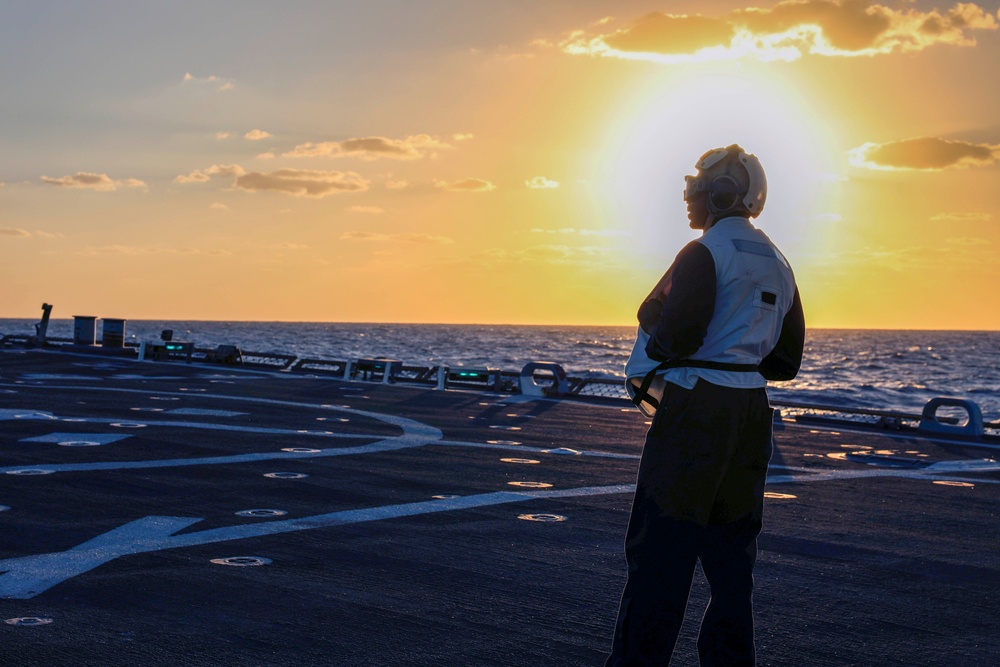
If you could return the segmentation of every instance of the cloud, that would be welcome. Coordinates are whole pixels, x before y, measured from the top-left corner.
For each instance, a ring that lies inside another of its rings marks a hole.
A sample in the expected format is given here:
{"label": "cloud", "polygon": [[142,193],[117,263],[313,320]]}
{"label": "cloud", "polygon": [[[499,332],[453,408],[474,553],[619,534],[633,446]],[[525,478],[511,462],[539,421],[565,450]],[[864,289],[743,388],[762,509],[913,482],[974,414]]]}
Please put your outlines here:
{"label": "cloud", "polygon": [[971,247],[992,245],[992,242],[986,239],[970,237],[951,237],[946,239],[947,243],[955,245]]}
{"label": "cloud", "polygon": [[89,256],[108,255],[142,256],[155,255],[199,255],[222,256],[232,256],[232,251],[225,249],[204,249],[193,247],[147,246],[132,246],[117,244],[102,246],[90,246],[76,251],[77,255]]}
{"label": "cloud", "polygon": [[219,202],[215,202],[208,207],[212,210],[226,211],[230,210],[228,206]]}
{"label": "cloud", "polygon": [[352,212],[370,214],[380,214],[386,212],[382,208],[375,206],[364,206],[359,205],[355,206],[351,206],[348,210]]}
{"label": "cloud", "polygon": [[194,170],[190,174],[176,176],[175,182],[184,184],[208,182],[215,176],[235,177],[232,187],[251,192],[272,191],[298,197],[321,198],[343,192],[361,192],[369,189],[371,183],[355,172],[349,172],[291,169],[281,169],[271,172],[250,172],[239,165],[214,165],[204,170]]}
{"label": "cloud", "polygon": [[283,157],[358,157],[365,160],[374,160],[382,158],[410,160],[423,158],[427,151],[452,148],[451,146],[425,134],[420,134],[401,139],[392,139],[377,136],[360,138],[353,138],[337,142],[304,143],[283,154]]}
{"label": "cloud", "polygon": [[559,182],[552,180],[550,180],[542,176],[537,176],[529,180],[525,181],[526,187],[533,189],[554,189],[559,187]]}
{"label": "cloud", "polygon": [[224,140],[230,137],[230,133],[226,131],[220,131],[215,133],[215,138],[218,140]]}
{"label": "cloud", "polygon": [[405,180],[387,180],[385,184],[385,188],[392,190],[399,190],[409,188],[410,186],[409,182]]}
{"label": "cloud", "polygon": [[477,266],[496,267],[526,264],[533,266],[548,264],[561,266],[574,265],[588,269],[617,267],[614,250],[603,246],[537,245],[519,249],[500,248],[496,247],[483,250],[463,259],[463,261],[473,261]]}
{"label": "cloud", "polygon": [[252,192],[267,191],[278,192],[292,196],[314,198],[320,198],[345,192],[360,192],[368,190],[370,182],[353,172],[324,171],[291,169],[281,169],[270,173],[250,172],[237,176],[234,187]]}
{"label": "cloud", "polygon": [[534,233],[555,234],[606,237],[622,237],[629,236],[628,232],[624,230],[604,229],[595,230],[587,229],[563,228],[555,229],[533,228],[530,232]]}
{"label": "cloud", "polygon": [[610,32],[607,24],[573,32],[559,44],[564,52],[576,55],[592,55],[669,63],[750,58],[766,61],[798,59],[805,55],[830,56],[871,56],[898,52],[911,53],[939,44],[969,47],[976,44],[973,31],[998,29],[995,16],[973,3],[958,3],[949,10],[894,9],[865,0],[784,0],[769,8],[736,9],[717,17],[694,14],[650,13],[626,26]]}
{"label": "cloud", "polygon": [[31,233],[26,230],[18,228],[0,228],[0,235],[4,236],[19,237],[30,237]]}
{"label": "cloud", "polygon": [[991,213],[941,213],[931,217],[930,220],[936,222],[986,222],[992,219]]}
{"label": "cloud", "polygon": [[459,142],[473,139],[474,135],[470,133],[457,133],[452,135],[452,140]]}
{"label": "cloud", "polygon": [[399,242],[425,244],[449,244],[454,243],[453,239],[446,237],[415,233],[406,233],[392,234],[376,233],[360,231],[346,231],[339,237],[343,240],[354,240],[374,242]]}
{"label": "cloud", "polygon": [[849,151],[849,161],[855,167],[880,170],[912,170],[937,171],[948,168],[962,168],[986,166],[1000,162],[1000,145],[977,144],[961,141],[952,141],[931,137],[923,137],[881,144],[868,142]]}
{"label": "cloud", "polygon": [[273,159],[277,156],[272,152],[266,152],[257,155],[256,157],[257,159],[268,160]]}
{"label": "cloud", "polygon": [[225,176],[243,176],[247,171],[242,167],[238,165],[213,165],[205,170],[195,170],[187,175],[179,175],[175,177],[174,182],[182,184],[197,183],[204,183],[210,181],[212,176],[220,175]]}
{"label": "cloud", "polygon": [[476,178],[469,178],[453,182],[439,181],[435,181],[435,186],[450,192],[483,192],[495,190],[496,186],[492,182]]}
{"label": "cloud", "polygon": [[231,80],[224,79],[215,75],[211,75],[206,77],[199,77],[195,76],[190,73],[184,73],[183,82],[187,84],[213,86],[217,91],[222,92],[233,90],[236,84]]}
{"label": "cloud", "polygon": [[243,134],[243,138],[252,141],[258,141],[272,137],[273,135],[263,130],[258,129],[254,129]]}
{"label": "cloud", "polygon": [[41,181],[49,185],[79,189],[90,189],[98,191],[115,191],[121,187],[147,187],[143,181],[132,178],[121,180],[112,179],[106,174],[99,174],[84,172],[78,172],[74,175],[55,178],[45,176],[41,176]]}

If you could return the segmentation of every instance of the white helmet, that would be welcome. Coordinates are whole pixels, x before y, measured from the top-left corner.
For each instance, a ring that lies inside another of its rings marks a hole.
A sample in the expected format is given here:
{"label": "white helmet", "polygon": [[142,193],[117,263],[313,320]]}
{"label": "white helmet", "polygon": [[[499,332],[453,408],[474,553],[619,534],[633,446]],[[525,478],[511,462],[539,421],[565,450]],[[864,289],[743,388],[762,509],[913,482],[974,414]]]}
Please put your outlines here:
{"label": "white helmet", "polygon": [[746,153],[740,146],[734,144],[724,148],[714,149],[704,154],[696,164],[698,176],[685,176],[684,200],[688,201],[703,193],[707,194],[706,207],[714,220],[725,214],[747,214],[755,219],[762,211],[766,198],[767,188],[765,175],[759,160],[754,155]]}

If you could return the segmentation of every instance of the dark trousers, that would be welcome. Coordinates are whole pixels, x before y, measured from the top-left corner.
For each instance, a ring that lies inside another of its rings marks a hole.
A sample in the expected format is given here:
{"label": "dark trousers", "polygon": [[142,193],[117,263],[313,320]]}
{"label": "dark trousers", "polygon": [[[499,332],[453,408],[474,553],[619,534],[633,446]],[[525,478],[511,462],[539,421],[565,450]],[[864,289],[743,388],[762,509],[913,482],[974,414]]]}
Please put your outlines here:
{"label": "dark trousers", "polygon": [[702,667],[753,667],[755,660],[752,601],[753,573],[762,518],[765,477],[771,452],[771,412],[764,389],[738,389],[716,386],[700,379],[692,391],[669,384],[645,441],[625,543],[628,576],[621,601],[612,648],[605,667],[668,666],[684,616],[695,567],[699,558],[711,590],[711,598],[702,621],[697,647]]}

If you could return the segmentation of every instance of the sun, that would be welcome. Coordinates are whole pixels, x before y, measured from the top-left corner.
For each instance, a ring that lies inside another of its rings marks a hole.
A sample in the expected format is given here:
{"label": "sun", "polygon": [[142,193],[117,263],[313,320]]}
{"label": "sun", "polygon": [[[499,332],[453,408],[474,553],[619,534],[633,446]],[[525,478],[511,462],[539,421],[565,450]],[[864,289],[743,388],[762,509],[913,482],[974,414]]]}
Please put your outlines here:
{"label": "sun", "polygon": [[686,227],[687,218],[682,198],[683,176],[694,172],[694,164],[705,151],[735,143],[760,159],[768,179],[768,198],[759,224],[777,243],[796,243],[803,235],[805,221],[832,216],[836,197],[830,190],[842,162],[835,140],[798,89],[759,67],[711,63],[677,74],[658,77],[656,84],[637,92],[620,111],[605,147],[604,185],[620,223],[634,240],[629,249],[637,260],[646,257],[661,265],[665,255],[670,257],[696,234]]}

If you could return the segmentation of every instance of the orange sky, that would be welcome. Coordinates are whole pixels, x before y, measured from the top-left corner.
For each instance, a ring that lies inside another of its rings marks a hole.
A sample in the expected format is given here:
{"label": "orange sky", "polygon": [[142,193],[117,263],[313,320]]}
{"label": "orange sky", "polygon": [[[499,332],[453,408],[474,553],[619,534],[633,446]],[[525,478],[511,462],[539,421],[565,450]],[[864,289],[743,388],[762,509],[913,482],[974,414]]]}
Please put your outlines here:
{"label": "orange sky", "polygon": [[562,0],[508,3],[375,0],[341,3],[284,2],[176,3],[167,8],[119,2],[24,5],[2,10],[0,50],[5,105],[0,131],[0,317],[35,317],[42,302],[55,303],[54,318],[76,314],[143,319],[632,324],[637,303],[695,231],[687,228],[682,181],[703,151],[736,142],[759,157],[769,177],[769,199],[757,223],[780,245],[796,270],[810,327],[1000,329],[1000,182],[1000,3],[870,2],[814,0],[771,3]]}

